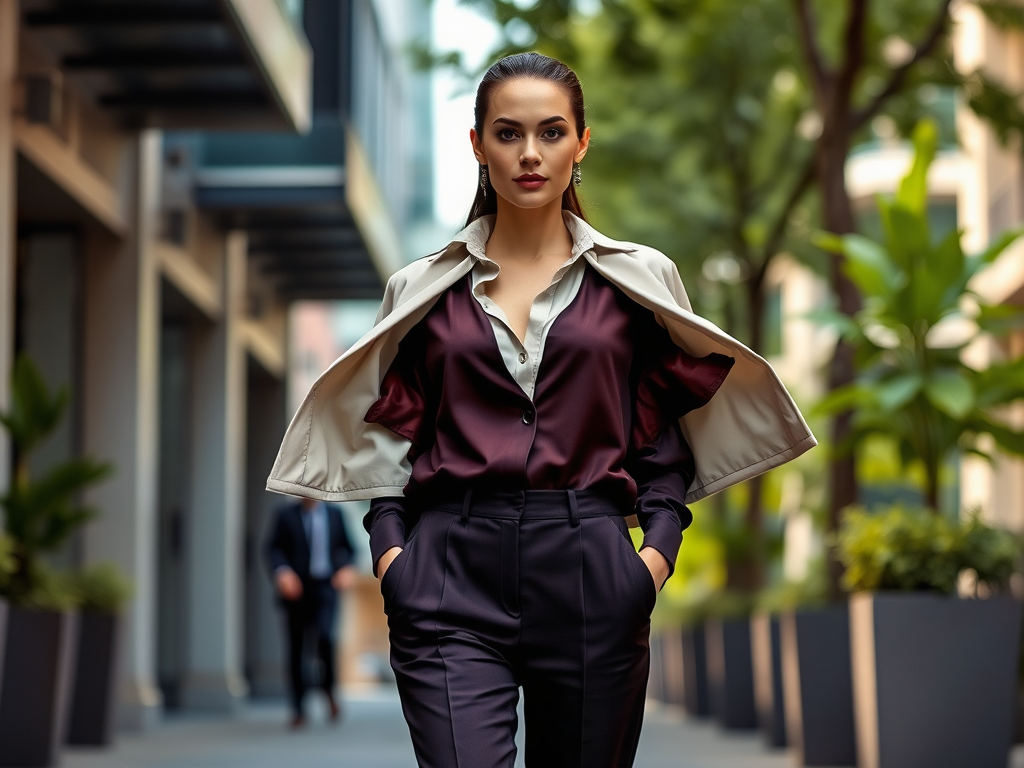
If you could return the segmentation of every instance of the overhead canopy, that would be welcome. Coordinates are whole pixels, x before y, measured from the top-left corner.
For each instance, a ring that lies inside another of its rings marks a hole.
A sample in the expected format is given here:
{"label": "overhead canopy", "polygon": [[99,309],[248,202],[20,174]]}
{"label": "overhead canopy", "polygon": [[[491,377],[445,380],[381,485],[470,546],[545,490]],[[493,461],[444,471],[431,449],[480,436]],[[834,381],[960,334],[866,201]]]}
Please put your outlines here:
{"label": "overhead canopy", "polygon": [[78,90],[90,95],[97,105],[116,114],[130,127],[273,129],[306,132],[310,127],[312,56],[307,39],[275,0],[22,0],[23,28],[34,53],[51,58],[50,64],[75,81]]}
{"label": "overhead canopy", "polygon": [[243,229],[249,233],[249,255],[272,280],[284,299],[359,299],[380,298],[387,278],[402,264],[401,246],[354,135],[340,121],[319,120],[307,136],[236,134],[167,135],[166,146],[187,146],[195,205],[217,217],[224,227]]}

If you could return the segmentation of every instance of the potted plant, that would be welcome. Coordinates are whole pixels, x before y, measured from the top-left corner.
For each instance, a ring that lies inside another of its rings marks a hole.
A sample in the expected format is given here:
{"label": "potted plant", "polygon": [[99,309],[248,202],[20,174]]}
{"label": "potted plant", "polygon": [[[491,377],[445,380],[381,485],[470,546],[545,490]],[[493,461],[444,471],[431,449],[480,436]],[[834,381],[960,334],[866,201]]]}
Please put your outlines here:
{"label": "potted plant", "polygon": [[[3,590],[14,568],[14,562],[12,554],[13,545],[10,539],[0,530],[0,595],[4,594]],[[3,681],[2,677],[4,664],[4,651],[9,608],[6,601],[0,596],[0,690],[2,690]]]}
{"label": "potted plant", "polygon": [[682,611],[679,623],[683,682],[682,703],[685,710],[691,717],[704,718],[711,716],[711,707],[706,655],[706,634],[705,627],[707,616],[705,601],[691,601]]}
{"label": "potted plant", "polygon": [[[984,584],[1003,589],[1012,548],[1007,538],[974,519],[962,525],[939,515],[941,471],[961,452],[988,456],[990,443],[1009,453],[1024,455],[1024,434],[996,418],[994,410],[1024,397],[1024,359],[996,361],[981,370],[966,364],[964,351],[984,334],[998,337],[1024,321],[1020,308],[990,305],[970,289],[974,277],[996,259],[1019,233],[1005,233],[981,254],[970,257],[962,253],[960,231],[934,239],[928,221],[926,173],[936,150],[935,125],[923,121],[913,135],[916,151],[913,166],[892,200],[878,200],[884,232],[879,242],[855,235],[826,238],[823,244],[844,254],[847,273],[864,296],[864,309],[854,317],[836,316],[831,319],[856,350],[857,376],[853,384],[835,391],[825,400],[826,409],[855,411],[850,449],[869,435],[881,435],[897,445],[903,463],[921,474],[925,512],[896,508],[877,519],[855,512],[837,541],[847,570],[846,587],[856,592],[850,606],[858,743],[862,766],[963,766],[1005,766],[1013,708],[1012,691],[1006,702],[999,683],[981,693],[997,666],[1013,678],[1020,621],[1016,600],[1002,596],[992,600],[965,600],[950,596],[961,570],[973,569]],[[897,647],[889,645],[901,625],[906,630]],[[904,662],[898,671],[891,668],[894,659]],[[974,716],[985,711],[985,723]]]}
{"label": "potted plant", "polygon": [[751,640],[755,701],[758,724],[768,745],[777,749],[788,746],[783,664],[782,633],[783,616],[794,612],[799,607],[814,607],[824,604],[825,586],[823,568],[812,569],[802,582],[786,581],[767,588],[757,596],[751,622]]}
{"label": "potted plant", "polygon": [[722,727],[731,730],[751,730],[757,727],[754,698],[750,619],[752,607],[752,597],[744,593],[724,590],[711,597],[708,606],[708,619],[705,625],[705,642],[709,697],[711,714]]}
{"label": "potted plant", "polygon": [[783,702],[787,745],[793,749],[796,764],[803,766],[855,766],[857,761],[852,684],[850,668],[849,619],[846,604],[828,604],[824,561],[817,572],[813,571],[805,582],[788,586],[782,595],[775,598],[780,607],[779,634]]}
{"label": "potted plant", "polygon": [[[1023,552],[1019,537],[985,525],[975,515],[964,521],[896,505],[874,515],[862,510],[848,511],[838,537],[839,555],[846,566],[844,585],[851,591],[850,618],[858,745],[865,768],[970,766],[974,768],[1005,767],[1012,741],[1022,604],[1008,593],[1009,582]],[[966,598],[956,596],[958,582],[969,587]]]}
{"label": "potted plant", "polygon": [[71,689],[71,706],[66,737],[67,744],[96,746],[111,744],[115,717],[118,663],[123,610],[132,593],[131,581],[112,563],[99,563],[84,570],[75,578],[80,607],[80,621],[74,680]]}
{"label": "potted plant", "polygon": [[9,541],[12,564],[1,593],[9,605],[0,701],[0,766],[52,766],[64,734],[67,695],[71,683],[77,635],[76,592],[68,577],[49,569],[41,555],[60,546],[75,529],[94,515],[75,501],[81,490],[108,475],[110,467],[88,458],[74,458],[52,467],[37,480],[29,476],[29,456],[59,423],[68,400],[66,391],[51,395],[38,369],[22,355],[13,366],[10,411],[0,415],[0,421],[9,432],[17,460],[9,488],[1,499],[4,528]]}

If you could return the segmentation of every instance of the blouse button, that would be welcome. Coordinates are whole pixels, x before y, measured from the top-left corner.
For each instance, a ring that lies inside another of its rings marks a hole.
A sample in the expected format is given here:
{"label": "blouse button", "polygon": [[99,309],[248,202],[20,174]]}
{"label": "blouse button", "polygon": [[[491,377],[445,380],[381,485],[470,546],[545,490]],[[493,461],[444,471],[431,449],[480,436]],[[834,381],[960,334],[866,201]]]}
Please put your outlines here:
{"label": "blouse button", "polygon": [[525,352],[521,352],[518,356],[518,359],[521,364],[526,363],[528,356]]}
{"label": "blouse button", "polygon": [[524,424],[529,425],[533,423],[535,414],[532,410],[527,410],[523,413],[522,420]]}

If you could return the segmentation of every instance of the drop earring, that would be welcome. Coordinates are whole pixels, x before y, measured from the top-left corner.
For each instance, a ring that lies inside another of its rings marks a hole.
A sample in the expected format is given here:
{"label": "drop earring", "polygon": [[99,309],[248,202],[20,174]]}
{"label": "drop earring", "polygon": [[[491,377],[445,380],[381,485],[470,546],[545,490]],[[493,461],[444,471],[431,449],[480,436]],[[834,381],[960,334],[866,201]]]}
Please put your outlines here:
{"label": "drop earring", "polygon": [[581,168],[579,163],[574,163],[573,166],[572,177],[573,183],[577,186],[581,185],[582,179]]}
{"label": "drop earring", "polygon": [[480,164],[480,188],[482,189],[484,198],[487,198],[487,188],[489,180],[488,173],[488,169],[486,165]]}

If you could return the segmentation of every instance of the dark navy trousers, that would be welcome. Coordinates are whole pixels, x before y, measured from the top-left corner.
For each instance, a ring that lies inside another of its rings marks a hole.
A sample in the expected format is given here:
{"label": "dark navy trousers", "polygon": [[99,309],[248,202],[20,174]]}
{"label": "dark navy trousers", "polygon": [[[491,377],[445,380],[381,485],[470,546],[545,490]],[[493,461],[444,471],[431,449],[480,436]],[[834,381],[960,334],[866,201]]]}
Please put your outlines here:
{"label": "dark navy trousers", "polygon": [[390,629],[391,661],[420,768],[513,768],[519,687],[524,691],[525,761],[528,768],[627,768],[633,764],[641,727],[649,667],[650,614],[656,599],[656,587],[649,571],[633,547],[621,509],[599,495],[583,491],[530,491],[468,495],[463,500],[426,505],[407,537],[406,546],[383,575],[381,586]]}

